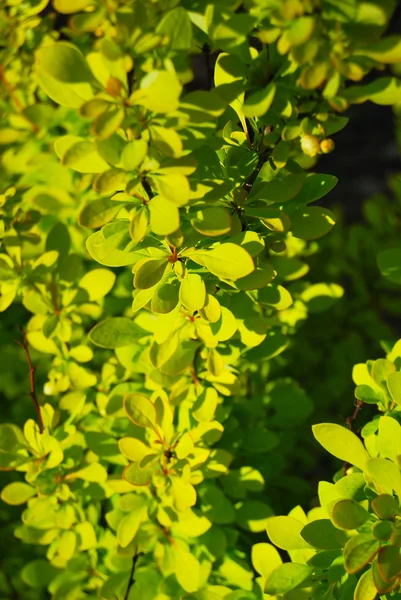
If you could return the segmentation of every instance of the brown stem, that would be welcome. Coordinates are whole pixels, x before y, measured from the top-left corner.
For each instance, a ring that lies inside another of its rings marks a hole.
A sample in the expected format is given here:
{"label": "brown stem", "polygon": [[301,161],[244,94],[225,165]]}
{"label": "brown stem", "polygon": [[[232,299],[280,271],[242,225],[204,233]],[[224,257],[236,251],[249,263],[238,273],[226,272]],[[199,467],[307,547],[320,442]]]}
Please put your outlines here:
{"label": "brown stem", "polygon": [[135,582],[135,579],[134,579],[136,564],[139,558],[140,554],[136,552],[133,557],[131,569],[127,587],[123,600],[128,600],[129,595],[131,587],[132,587]]}
{"label": "brown stem", "polygon": [[24,108],[21,102],[17,96],[16,95],[13,87],[10,82],[9,82],[5,73],[2,65],[0,65],[0,79],[4,85],[13,101],[15,106],[19,112],[22,112]]}
{"label": "brown stem", "polygon": [[[357,400],[355,404],[355,408],[354,413],[345,420],[350,430],[353,431],[353,424],[357,418],[358,415],[363,406],[363,402],[361,400]],[[349,463],[344,461],[343,470],[344,475],[346,475],[346,473]]]}
{"label": "brown stem", "polygon": [[40,433],[43,433],[44,429],[44,425],[40,407],[36,391],[35,373],[36,367],[32,363],[31,359],[25,330],[21,328],[20,329],[23,340],[22,342],[18,341],[17,343],[22,347],[25,352],[29,368],[30,392],[30,396],[33,402],[38,418]]}

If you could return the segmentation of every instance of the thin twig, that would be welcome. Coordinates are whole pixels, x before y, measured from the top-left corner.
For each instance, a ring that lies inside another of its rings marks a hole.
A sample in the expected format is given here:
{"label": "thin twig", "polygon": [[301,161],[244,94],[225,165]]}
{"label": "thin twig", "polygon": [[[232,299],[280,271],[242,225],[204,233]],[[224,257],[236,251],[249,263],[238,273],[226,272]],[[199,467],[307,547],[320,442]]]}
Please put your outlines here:
{"label": "thin twig", "polygon": [[130,574],[127,588],[123,600],[128,600],[129,595],[131,587],[132,587],[135,582],[135,579],[134,579],[136,564],[141,554],[136,552],[133,557],[132,562],[132,564]]}
{"label": "thin twig", "polygon": [[33,402],[38,418],[40,433],[43,433],[44,429],[44,425],[40,407],[36,392],[35,372],[36,368],[32,363],[30,355],[29,348],[27,340],[26,333],[21,327],[20,329],[23,340],[23,342],[18,341],[17,343],[22,347],[25,352],[29,368],[30,392],[30,396]]}
{"label": "thin twig", "polygon": [[[350,430],[353,431],[353,425],[358,416],[359,413],[363,406],[363,402],[361,400],[357,400],[355,404],[355,408],[354,413],[345,420]],[[345,461],[343,465],[343,471],[345,477],[346,473],[349,463]]]}

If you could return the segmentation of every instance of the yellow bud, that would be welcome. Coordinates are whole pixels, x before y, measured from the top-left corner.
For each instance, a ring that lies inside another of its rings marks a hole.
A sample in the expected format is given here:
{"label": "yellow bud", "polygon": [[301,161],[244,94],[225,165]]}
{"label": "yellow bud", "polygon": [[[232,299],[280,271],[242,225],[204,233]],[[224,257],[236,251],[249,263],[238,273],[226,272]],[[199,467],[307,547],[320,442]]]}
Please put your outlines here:
{"label": "yellow bud", "polygon": [[318,138],[312,135],[306,135],[301,138],[301,146],[303,153],[308,156],[313,157],[317,155],[320,151],[320,146]]}
{"label": "yellow bud", "polygon": [[334,149],[335,145],[334,141],[330,138],[328,138],[323,140],[322,140],[320,144],[320,149],[323,154],[325,154],[329,153]]}

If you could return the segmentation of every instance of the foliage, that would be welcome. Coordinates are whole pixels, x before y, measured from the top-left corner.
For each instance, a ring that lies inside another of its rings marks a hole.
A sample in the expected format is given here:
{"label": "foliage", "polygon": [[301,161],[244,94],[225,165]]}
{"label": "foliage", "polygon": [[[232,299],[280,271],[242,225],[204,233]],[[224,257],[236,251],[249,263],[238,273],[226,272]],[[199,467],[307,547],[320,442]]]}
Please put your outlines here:
{"label": "foliage", "polygon": [[[394,7],[393,1],[358,3],[338,0],[232,0],[210,4],[192,1],[10,0],[0,9],[0,27],[8,44],[1,48],[2,81],[0,141],[2,148],[0,217],[0,311],[7,311],[4,344],[9,369],[0,382],[12,400],[8,421],[0,426],[0,468],[12,474],[2,491],[2,500],[10,507],[3,520],[13,522],[19,506],[24,507],[14,536],[34,548],[20,574],[5,579],[3,596],[16,593],[38,599],[46,589],[54,600],[260,599],[266,579],[265,593],[290,598],[317,574],[321,588],[322,565],[307,564],[313,536],[307,541],[300,534],[298,509],[290,515],[292,529],[283,517],[274,517],[271,502],[283,493],[306,493],[301,477],[289,476],[292,457],[298,450],[294,428],[303,425],[312,413],[313,403],[287,370],[285,378],[279,368],[309,314],[329,309],[343,295],[343,287],[331,278],[315,283],[300,281],[308,273],[318,243],[336,223],[332,210],[314,205],[336,185],[336,177],[311,172],[318,156],[335,147],[331,137],[348,123],[343,113],[351,103],[393,104],[399,100],[399,79],[377,76],[368,84],[359,84],[365,75],[401,61],[401,45],[397,37],[383,37]],[[276,535],[288,535],[294,562],[281,566],[281,558],[271,545],[253,542],[280,519]],[[380,247],[379,269],[398,284],[397,250]],[[203,55],[213,76],[203,90],[193,75],[192,63]],[[398,582],[394,550],[386,550],[380,563],[389,565],[386,576]],[[364,388],[362,402],[374,399],[387,413],[392,399]],[[360,520],[368,513],[368,503],[345,505]],[[11,345],[10,326],[21,326],[21,349]],[[338,523],[349,525],[349,515],[342,504],[334,510]],[[367,454],[359,442],[357,468],[364,471]],[[350,590],[358,578],[334,572]],[[372,589],[369,575],[363,574],[356,588]],[[324,524],[324,537],[333,538],[332,523]],[[399,382],[391,375],[390,394],[397,393]],[[344,533],[335,547],[340,557]],[[20,396],[30,390],[30,404]],[[260,578],[255,581],[250,559]]]}

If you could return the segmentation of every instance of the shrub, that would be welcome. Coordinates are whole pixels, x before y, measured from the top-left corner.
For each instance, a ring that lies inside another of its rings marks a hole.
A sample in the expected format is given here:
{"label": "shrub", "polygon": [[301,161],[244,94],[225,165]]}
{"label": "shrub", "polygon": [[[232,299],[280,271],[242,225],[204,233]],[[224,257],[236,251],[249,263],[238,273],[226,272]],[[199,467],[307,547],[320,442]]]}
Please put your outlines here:
{"label": "shrub", "polygon": [[[308,313],[328,309],[344,292],[334,281],[302,283],[318,240],[332,229],[336,217],[331,210],[313,205],[333,189],[337,178],[312,172],[319,154],[334,150],[333,136],[348,123],[343,113],[351,103],[395,104],[399,97],[399,79],[385,75],[359,85],[367,74],[401,60],[399,38],[383,36],[396,3],[289,0],[201,3],[170,0],[129,2],[85,0],[30,1],[2,6],[0,25],[8,46],[1,49],[2,110],[0,310],[8,312],[5,363],[19,371],[4,374],[1,385],[15,402],[0,430],[0,468],[25,474],[6,483],[1,497],[10,507],[27,505],[14,532],[19,541],[35,546],[19,577],[13,574],[20,564],[15,556],[8,562],[3,594],[37,598],[46,589],[54,600],[113,599],[234,599],[262,597],[248,558],[260,575],[266,548],[251,545],[268,524],[282,493],[306,496],[305,482],[291,470],[294,458],[307,463],[293,431],[309,419],[314,404],[288,371],[279,368]],[[379,254],[379,267],[392,277],[395,253]],[[285,565],[299,589],[310,566],[301,564],[301,576]],[[208,67],[204,85],[194,78],[193,64]],[[14,326],[20,326],[20,350],[10,349]],[[279,559],[269,545],[269,562]],[[18,397],[29,390],[30,404]]]}

